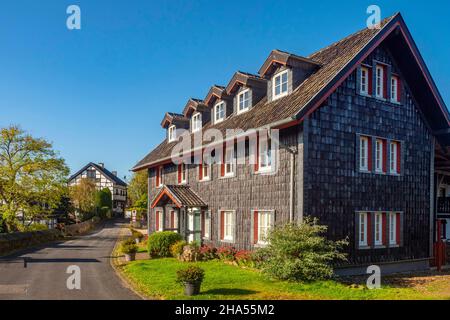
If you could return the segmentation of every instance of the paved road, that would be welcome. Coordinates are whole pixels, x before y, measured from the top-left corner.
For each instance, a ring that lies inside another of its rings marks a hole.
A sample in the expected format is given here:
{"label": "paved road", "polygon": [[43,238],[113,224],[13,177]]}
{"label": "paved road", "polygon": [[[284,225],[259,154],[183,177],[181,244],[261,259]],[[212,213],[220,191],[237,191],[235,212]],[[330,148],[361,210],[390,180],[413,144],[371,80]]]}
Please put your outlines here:
{"label": "paved road", "polygon": [[[52,244],[4,258],[0,258],[0,299],[29,299],[46,300],[50,299],[67,300],[101,300],[118,299],[122,300],[139,299],[133,292],[125,287],[114,271],[110,264],[110,256],[123,224],[117,221],[106,223],[102,229],[85,236],[80,236],[69,241]],[[81,290],[69,290],[66,283],[70,275],[66,273],[68,267],[74,265],[79,266],[81,273]],[[23,257],[29,257],[28,268],[24,268]]]}

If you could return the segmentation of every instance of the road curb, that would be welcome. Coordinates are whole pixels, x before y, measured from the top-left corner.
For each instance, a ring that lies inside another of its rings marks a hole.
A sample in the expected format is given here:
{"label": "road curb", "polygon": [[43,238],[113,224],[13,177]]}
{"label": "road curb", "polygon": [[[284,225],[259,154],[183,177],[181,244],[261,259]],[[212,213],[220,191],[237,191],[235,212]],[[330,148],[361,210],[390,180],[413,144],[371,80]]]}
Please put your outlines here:
{"label": "road curb", "polygon": [[150,298],[142,294],[138,289],[123,273],[120,269],[119,266],[120,265],[119,260],[118,249],[120,242],[123,238],[124,229],[122,227],[122,229],[117,240],[115,244],[112,252],[110,256],[110,262],[111,266],[118,277],[121,281],[124,287],[130,290],[139,297],[143,300],[151,300]]}

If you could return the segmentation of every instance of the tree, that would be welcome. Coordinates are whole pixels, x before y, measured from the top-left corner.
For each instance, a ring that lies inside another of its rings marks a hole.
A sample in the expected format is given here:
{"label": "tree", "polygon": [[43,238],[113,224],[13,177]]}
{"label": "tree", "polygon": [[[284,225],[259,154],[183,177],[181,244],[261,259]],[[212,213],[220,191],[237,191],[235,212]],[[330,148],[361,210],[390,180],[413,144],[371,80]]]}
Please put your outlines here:
{"label": "tree", "polygon": [[70,196],[72,203],[82,216],[82,220],[85,220],[86,217],[93,215],[96,207],[96,186],[95,182],[90,179],[84,179],[86,178],[80,180],[78,184],[70,187]]}
{"label": "tree", "polygon": [[30,221],[37,217],[42,218],[49,214],[59,205],[61,198],[67,195],[67,178],[69,170],[64,161],[53,149],[52,144],[41,138],[35,138],[28,134],[18,126],[12,126],[0,129],[0,222],[3,226],[4,231],[9,232],[16,231],[20,222],[18,216],[22,214],[22,221]]}
{"label": "tree", "polygon": [[138,207],[143,209],[147,209],[147,205],[148,197],[147,195],[148,191],[148,175],[147,171],[139,171],[141,172],[134,173],[128,187],[128,194],[132,207]]}
{"label": "tree", "polygon": [[98,208],[102,208],[106,207],[110,209],[112,209],[112,194],[109,188],[105,188],[96,192],[96,201],[95,199],[96,207]]}

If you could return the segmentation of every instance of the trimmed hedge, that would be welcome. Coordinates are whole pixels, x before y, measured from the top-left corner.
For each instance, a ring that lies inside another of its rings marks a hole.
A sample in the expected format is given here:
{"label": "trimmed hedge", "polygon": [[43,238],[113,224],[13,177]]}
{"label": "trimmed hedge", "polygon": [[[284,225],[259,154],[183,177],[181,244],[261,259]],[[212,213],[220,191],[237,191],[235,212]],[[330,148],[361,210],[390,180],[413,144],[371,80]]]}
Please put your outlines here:
{"label": "trimmed hedge", "polygon": [[170,250],[171,246],[179,241],[184,240],[180,234],[173,232],[157,232],[149,236],[148,241],[148,252],[151,257],[172,257]]}

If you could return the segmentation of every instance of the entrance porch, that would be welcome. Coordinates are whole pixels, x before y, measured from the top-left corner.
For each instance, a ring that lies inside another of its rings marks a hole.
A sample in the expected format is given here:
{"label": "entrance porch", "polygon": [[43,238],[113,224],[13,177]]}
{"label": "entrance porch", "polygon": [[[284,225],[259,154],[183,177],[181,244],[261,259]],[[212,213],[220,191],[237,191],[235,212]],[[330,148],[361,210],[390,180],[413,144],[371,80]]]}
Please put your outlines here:
{"label": "entrance porch", "polygon": [[163,185],[161,189],[153,200],[150,205],[151,209],[149,213],[149,233],[164,231],[171,231],[180,233],[187,242],[195,241],[201,244],[204,232],[204,214],[209,206],[188,186],[172,185]]}

